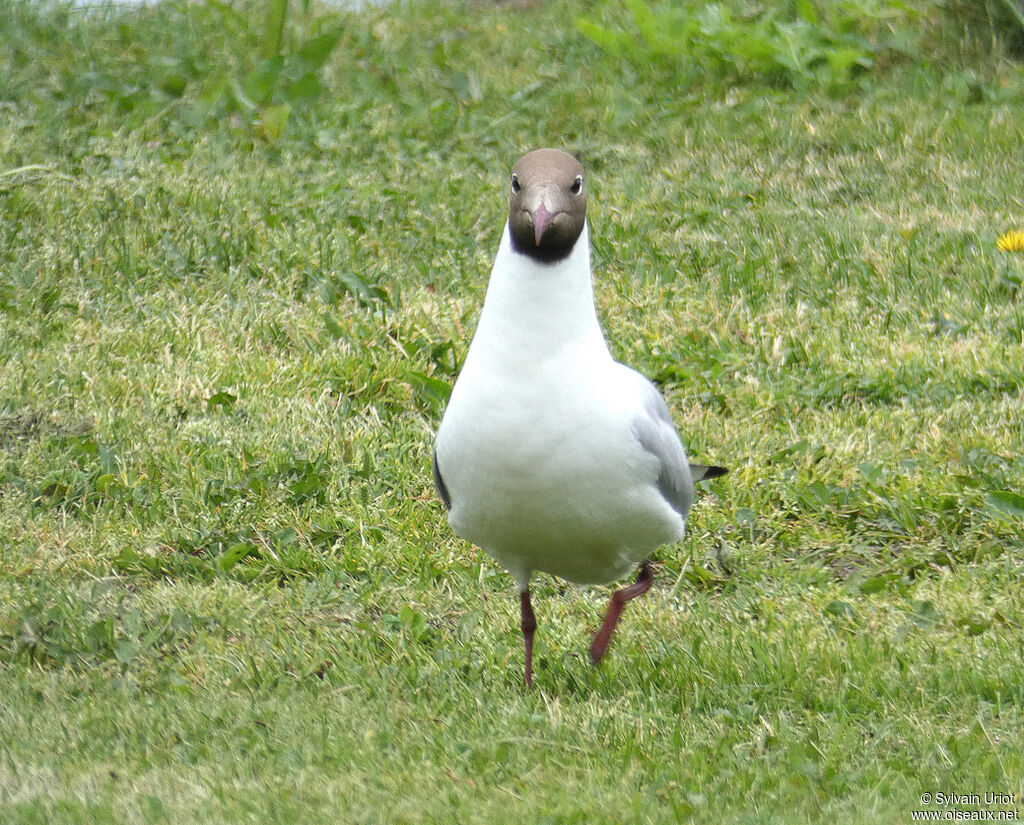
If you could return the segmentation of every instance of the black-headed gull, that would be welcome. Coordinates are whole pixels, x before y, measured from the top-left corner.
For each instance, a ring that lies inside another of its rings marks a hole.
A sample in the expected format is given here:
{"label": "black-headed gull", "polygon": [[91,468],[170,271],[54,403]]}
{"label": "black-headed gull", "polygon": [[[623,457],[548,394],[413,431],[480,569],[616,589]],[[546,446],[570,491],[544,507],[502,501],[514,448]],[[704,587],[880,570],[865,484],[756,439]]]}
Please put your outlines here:
{"label": "black-headed gull", "polygon": [[654,577],[648,558],[657,547],[682,540],[696,482],[724,474],[724,468],[690,464],[662,394],[643,375],[613,359],[601,331],[594,303],[586,209],[586,182],[583,168],[573,156],[556,149],[539,149],[522,157],[512,171],[509,215],[492,271],[479,323],[437,434],[433,476],[455,534],[483,548],[512,574],[521,592],[521,627],[525,643],[525,683],[531,685],[533,640],[536,624],[528,589],[534,571],[543,571],[577,583],[605,583],[621,578],[640,565],[637,582],[613,593],[607,615],[590,648],[594,663],[602,659],[626,603],[649,590]]}

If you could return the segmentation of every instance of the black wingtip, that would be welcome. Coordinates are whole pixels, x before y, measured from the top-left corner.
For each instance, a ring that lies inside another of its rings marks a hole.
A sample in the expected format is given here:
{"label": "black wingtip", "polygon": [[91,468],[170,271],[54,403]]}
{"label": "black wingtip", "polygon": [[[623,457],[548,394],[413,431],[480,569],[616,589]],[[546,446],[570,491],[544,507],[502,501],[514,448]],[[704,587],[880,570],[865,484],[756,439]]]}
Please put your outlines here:
{"label": "black wingtip", "polygon": [[691,464],[691,474],[694,482],[705,481],[723,476],[728,473],[728,469],[724,467],[715,465],[705,465]]}
{"label": "black wingtip", "polygon": [[451,510],[451,501],[449,493],[442,476],[440,470],[435,449],[433,453],[433,458],[432,465],[434,482],[438,493],[447,510]]}

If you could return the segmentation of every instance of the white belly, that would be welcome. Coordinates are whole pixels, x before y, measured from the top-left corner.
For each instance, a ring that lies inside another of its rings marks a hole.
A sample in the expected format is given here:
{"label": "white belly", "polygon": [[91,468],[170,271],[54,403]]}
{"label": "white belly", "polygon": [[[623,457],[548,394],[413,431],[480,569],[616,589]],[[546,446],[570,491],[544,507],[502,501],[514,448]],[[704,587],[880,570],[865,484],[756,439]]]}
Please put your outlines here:
{"label": "white belly", "polygon": [[472,395],[457,385],[437,438],[438,463],[451,499],[450,523],[455,533],[488,551],[522,583],[536,569],[580,583],[606,582],[623,576],[659,546],[682,539],[685,521],[657,491],[658,460],[643,449],[632,430],[632,411],[623,401],[631,396],[616,380],[618,365],[611,362],[598,374],[582,371],[567,383],[562,370],[555,381],[534,374],[526,387],[513,379],[474,381]]}

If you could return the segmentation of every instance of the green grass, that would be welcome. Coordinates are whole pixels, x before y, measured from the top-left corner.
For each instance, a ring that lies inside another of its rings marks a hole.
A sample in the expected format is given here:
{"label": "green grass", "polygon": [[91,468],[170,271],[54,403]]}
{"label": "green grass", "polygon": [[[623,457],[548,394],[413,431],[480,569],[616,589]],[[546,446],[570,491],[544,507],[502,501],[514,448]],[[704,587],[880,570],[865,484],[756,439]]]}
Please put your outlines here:
{"label": "green grass", "polygon": [[[648,74],[608,56],[574,27],[593,8],[566,0],[527,8],[427,5],[294,17],[286,34],[287,51],[342,28],[318,95],[279,83],[252,109],[233,92],[260,63],[261,17],[191,4],[107,16],[0,0],[0,638],[0,821],[14,823],[420,823],[909,822],[923,792],[1024,794],[1023,498],[1024,311],[1017,286],[1024,261],[996,250],[997,234],[1024,222],[1019,163],[1024,77],[996,51],[982,53],[928,3],[915,3],[913,49],[835,86],[795,89],[770,77],[705,76],[688,87],[663,66]],[[704,491],[685,544],[660,551],[658,585],[631,606],[608,659],[595,671],[585,657],[608,591],[539,579],[536,689],[524,691],[517,601],[511,579],[482,553],[452,537],[429,476],[432,435],[474,327],[503,218],[507,169],[525,149],[560,144],[582,153],[589,171],[598,305],[615,354],[662,383],[693,456],[732,468]],[[285,106],[283,129],[266,129],[264,115]]]}

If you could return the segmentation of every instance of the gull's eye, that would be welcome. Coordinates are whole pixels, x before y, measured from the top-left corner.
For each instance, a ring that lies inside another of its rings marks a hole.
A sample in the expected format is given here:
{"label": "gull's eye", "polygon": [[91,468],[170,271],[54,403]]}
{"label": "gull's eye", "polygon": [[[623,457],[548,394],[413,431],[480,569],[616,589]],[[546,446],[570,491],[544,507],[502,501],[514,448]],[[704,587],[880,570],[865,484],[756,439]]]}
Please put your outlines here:
{"label": "gull's eye", "polygon": [[511,177],[511,188],[514,193],[518,193],[521,188],[517,175],[514,172]]}
{"label": "gull's eye", "polygon": [[577,195],[581,194],[583,188],[583,184],[584,180],[582,175],[578,175],[574,180],[570,187],[571,194]]}

